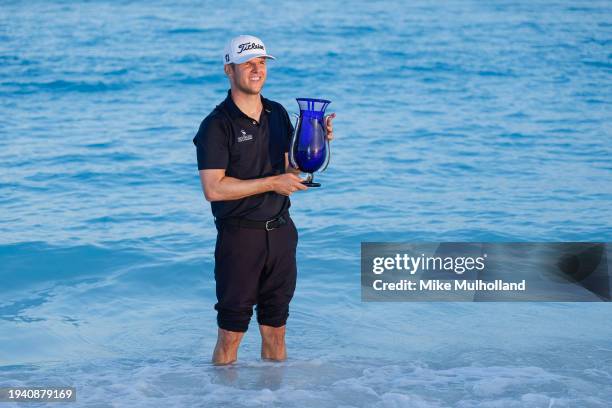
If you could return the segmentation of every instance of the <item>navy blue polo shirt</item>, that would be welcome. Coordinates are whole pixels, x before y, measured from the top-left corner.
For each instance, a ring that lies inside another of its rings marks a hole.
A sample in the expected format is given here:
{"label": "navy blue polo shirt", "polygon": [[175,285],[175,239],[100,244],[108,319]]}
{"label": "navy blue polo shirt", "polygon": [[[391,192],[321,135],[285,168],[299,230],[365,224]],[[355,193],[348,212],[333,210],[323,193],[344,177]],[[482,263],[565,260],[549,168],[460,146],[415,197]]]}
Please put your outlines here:
{"label": "navy blue polo shirt", "polygon": [[[231,99],[231,90],[229,90],[226,99],[220,104],[202,121],[198,131],[193,140],[197,153],[198,170],[209,169],[225,169],[225,175],[243,180],[266,177],[285,173],[285,163],[284,154],[289,151],[289,147],[294,128],[284,107],[278,103],[261,97],[263,108],[259,122],[243,113]],[[260,221],[272,219],[290,207],[290,198],[272,191],[235,200],[219,201],[210,202],[213,216],[218,219],[237,217]]]}

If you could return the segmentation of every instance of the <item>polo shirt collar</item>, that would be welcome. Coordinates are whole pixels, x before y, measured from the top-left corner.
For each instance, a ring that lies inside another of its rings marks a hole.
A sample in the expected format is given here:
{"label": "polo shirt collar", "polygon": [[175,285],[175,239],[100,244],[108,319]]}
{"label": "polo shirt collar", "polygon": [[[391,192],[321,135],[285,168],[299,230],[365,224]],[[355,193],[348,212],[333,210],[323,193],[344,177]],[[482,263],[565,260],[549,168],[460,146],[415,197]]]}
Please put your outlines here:
{"label": "polo shirt collar", "polygon": [[[233,119],[244,118],[250,120],[254,120],[239,109],[231,97],[231,89],[227,92],[227,96],[224,102],[230,115]],[[272,105],[269,100],[260,95],[263,106],[266,113],[272,112]]]}

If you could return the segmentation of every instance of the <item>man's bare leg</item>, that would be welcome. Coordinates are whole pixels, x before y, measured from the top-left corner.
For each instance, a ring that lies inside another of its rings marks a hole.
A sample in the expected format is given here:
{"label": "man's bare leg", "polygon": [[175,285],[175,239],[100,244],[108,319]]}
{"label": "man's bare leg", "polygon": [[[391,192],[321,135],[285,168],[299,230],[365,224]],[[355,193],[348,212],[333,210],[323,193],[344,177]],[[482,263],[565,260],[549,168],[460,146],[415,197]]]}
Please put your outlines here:
{"label": "man's bare leg", "polygon": [[237,354],[239,345],[245,333],[241,332],[234,332],[219,328],[218,331],[218,339],[213,353],[212,362],[216,365],[224,365],[234,363],[237,359]]}
{"label": "man's bare leg", "polygon": [[263,325],[259,325],[260,331],[262,337],[261,358],[265,360],[282,361],[286,359],[287,355],[285,341],[285,326],[275,327]]}

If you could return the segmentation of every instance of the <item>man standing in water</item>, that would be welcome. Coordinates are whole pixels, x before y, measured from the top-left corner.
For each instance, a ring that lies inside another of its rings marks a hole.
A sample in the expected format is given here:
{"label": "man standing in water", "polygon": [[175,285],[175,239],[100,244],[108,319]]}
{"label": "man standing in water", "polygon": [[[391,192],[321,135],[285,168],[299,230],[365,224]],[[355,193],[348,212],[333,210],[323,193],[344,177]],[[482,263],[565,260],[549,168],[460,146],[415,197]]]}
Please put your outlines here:
{"label": "man standing in water", "polygon": [[[214,364],[228,364],[236,361],[238,348],[250,321],[255,304],[262,341],[261,354],[263,359],[281,361],[286,359],[285,330],[289,307],[295,289],[297,269],[296,264],[297,230],[288,212],[290,205],[289,196],[296,191],[308,189],[298,176],[300,170],[290,167],[288,153],[293,127],[286,111],[280,104],[262,97],[260,93],[266,80],[268,59],[274,59],[266,50],[262,41],[256,37],[241,35],[231,40],[226,46],[224,56],[224,71],[231,85],[227,97],[203,120],[193,141],[196,146],[199,173],[205,197],[210,202],[218,232],[215,250],[215,279],[216,283],[218,336],[212,359]],[[327,138],[332,139],[332,114],[326,118]]]}

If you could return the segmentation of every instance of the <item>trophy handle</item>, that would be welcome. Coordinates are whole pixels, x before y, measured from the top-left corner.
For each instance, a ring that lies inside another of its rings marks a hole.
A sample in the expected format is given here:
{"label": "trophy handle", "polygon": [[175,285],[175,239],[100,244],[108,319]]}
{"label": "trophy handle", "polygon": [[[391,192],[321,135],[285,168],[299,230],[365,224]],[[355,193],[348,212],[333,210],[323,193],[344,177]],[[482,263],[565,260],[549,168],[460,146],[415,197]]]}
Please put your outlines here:
{"label": "trophy handle", "polygon": [[327,151],[326,159],[324,165],[321,170],[318,171],[322,172],[325,171],[327,168],[331,158],[331,151],[330,144],[328,139],[326,139],[326,143]]}
{"label": "trophy handle", "polygon": [[[331,157],[331,150],[330,143],[326,136],[325,135],[326,148],[327,152],[325,162],[323,166],[319,171],[322,172],[326,170],[329,164]],[[328,115],[324,117],[323,126],[324,131],[326,128],[327,119]]]}
{"label": "trophy handle", "polygon": [[294,148],[297,141],[297,134],[301,120],[301,117],[295,113],[291,114],[296,117],[296,122],[290,145],[289,154],[289,159],[290,163],[293,168],[298,169],[299,167],[295,160],[294,153],[295,149]]}

